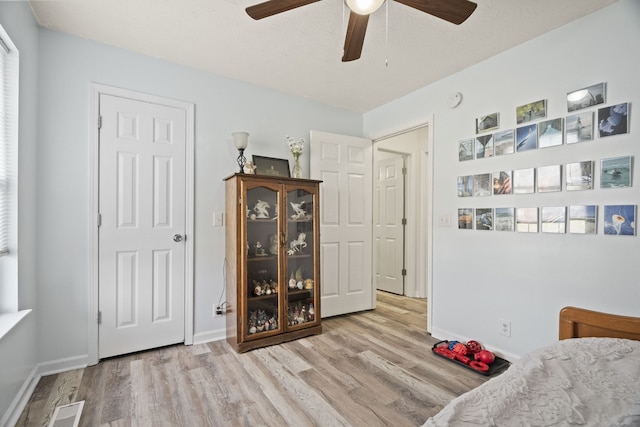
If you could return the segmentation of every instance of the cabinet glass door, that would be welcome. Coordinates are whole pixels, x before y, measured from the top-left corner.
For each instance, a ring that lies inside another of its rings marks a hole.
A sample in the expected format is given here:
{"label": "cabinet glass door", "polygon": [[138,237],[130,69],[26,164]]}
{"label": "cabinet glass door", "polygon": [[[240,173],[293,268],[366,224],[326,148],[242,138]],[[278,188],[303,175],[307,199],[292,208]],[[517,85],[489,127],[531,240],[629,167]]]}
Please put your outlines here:
{"label": "cabinet glass door", "polygon": [[246,305],[244,332],[245,338],[257,338],[277,332],[281,332],[281,322],[279,306],[279,295],[283,287],[279,284],[279,272],[280,236],[278,215],[279,193],[269,188],[263,187],[249,188],[246,192],[246,234],[245,238],[247,254],[245,285]]}
{"label": "cabinet glass door", "polygon": [[287,213],[286,224],[286,237],[287,241],[286,248],[287,302],[287,326],[291,328],[315,321],[315,310],[316,302],[314,298],[315,278],[314,225],[313,220],[314,194],[302,189],[287,191],[286,206]]}

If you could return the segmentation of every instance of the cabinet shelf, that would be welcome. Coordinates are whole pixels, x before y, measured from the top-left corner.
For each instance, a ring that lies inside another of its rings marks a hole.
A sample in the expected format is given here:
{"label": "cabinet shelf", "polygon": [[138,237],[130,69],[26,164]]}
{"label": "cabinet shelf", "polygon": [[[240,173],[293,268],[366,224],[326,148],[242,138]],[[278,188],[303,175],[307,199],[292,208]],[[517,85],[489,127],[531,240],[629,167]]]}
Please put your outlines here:
{"label": "cabinet shelf", "polygon": [[[320,309],[319,186],[320,181],[244,174],[235,174],[225,179],[226,199],[226,259],[227,263],[226,288],[227,303],[231,309],[227,311],[227,341],[239,353],[300,338],[322,332]],[[258,287],[277,286],[278,292],[265,295]],[[296,281],[296,287],[289,288],[289,284],[294,276]],[[295,251],[289,256],[289,250]]]}

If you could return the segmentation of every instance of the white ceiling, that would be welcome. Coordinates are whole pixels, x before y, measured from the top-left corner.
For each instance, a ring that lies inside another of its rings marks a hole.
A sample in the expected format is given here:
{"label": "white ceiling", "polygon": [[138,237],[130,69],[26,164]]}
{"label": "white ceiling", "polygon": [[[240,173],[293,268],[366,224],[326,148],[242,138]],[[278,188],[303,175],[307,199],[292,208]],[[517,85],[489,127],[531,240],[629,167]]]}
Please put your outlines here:
{"label": "white ceiling", "polygon": [[273,89],[357,112],[365,112],[592,12],[617,0],[475,0],[479,7],[466,22],[457,26],[392,1],[373,14],[370,19],[361,59],[346,63],[341,62],[347,15],[342,0],[324,0],[258,21],[251,19],[243,9],[262,0],[44,0],[29,1],[38,23],[45,27]]}

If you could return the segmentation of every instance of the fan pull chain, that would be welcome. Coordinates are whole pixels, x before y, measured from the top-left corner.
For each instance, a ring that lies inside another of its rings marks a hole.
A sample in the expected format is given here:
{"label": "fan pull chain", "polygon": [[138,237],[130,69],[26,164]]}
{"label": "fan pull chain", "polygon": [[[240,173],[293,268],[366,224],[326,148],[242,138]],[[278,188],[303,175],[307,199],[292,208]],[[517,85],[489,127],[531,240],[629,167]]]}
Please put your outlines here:
{"label": "fan pull chain", "polygon": [[385,34],[385,51],[386,49],[385,56],[386,56],[385,63],[385,67],[388,67],[388,35],[389,15],[389,5],[390,1],[388,0],[386,2],[386,13]]}

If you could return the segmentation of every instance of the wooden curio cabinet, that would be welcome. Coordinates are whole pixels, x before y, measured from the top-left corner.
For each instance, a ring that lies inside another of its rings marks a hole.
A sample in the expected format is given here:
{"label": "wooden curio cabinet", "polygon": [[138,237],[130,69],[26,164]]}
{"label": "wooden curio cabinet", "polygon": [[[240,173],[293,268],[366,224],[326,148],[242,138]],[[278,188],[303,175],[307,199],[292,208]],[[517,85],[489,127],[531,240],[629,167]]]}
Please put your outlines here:
{"label": "wooden curio cabinet", "polygon": [[238,352],[242,352],[307,336],[321,333],[320,301],[319,224],[319,181],[245,174],[238,173],[225,179],[226,197],[226,275],[227,327],[226,332],[227,340]]}

